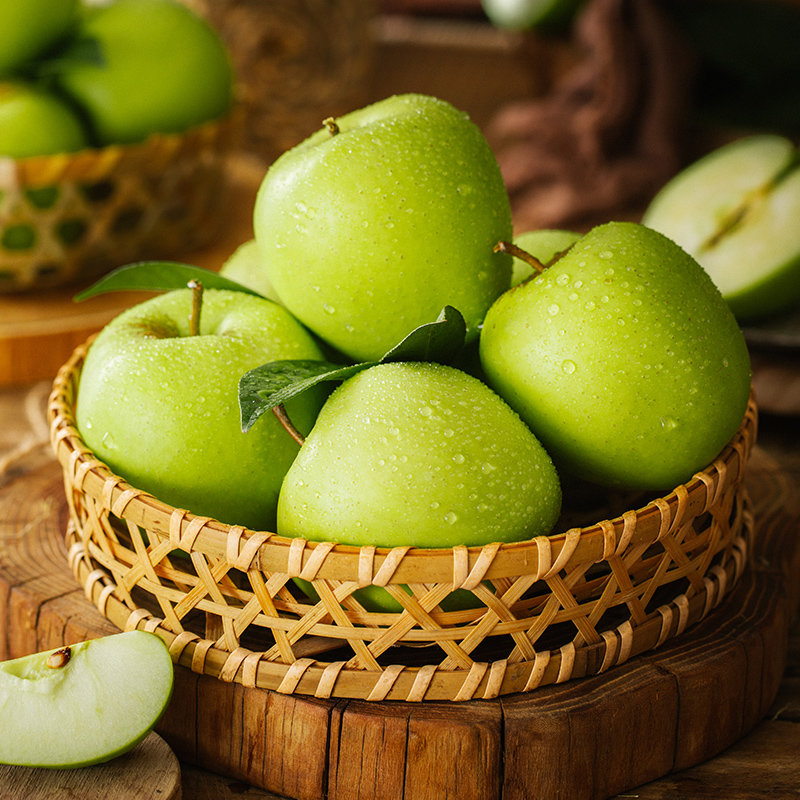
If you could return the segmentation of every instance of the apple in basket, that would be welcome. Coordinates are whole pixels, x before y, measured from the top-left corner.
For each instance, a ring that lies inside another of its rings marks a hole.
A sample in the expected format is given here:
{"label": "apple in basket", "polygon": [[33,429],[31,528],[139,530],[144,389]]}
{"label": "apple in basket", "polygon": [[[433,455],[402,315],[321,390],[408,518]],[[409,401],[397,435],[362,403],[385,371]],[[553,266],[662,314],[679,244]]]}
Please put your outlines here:
{"label": "apple in basket", "polygon": [[334,347],[354,360],[379,358],[416,327],[434,320],[445,305],[457,307],[467,322],[467,340],[475,340],[487,307],[510,285],[511,257],[491,252],[495,242],[512,236],[510,204],[497,163],[483,135],[467,116],[439,98],[410,94],[391,97],[336,119],[284,154],[269,168],[258,193],[254,216],[254,232],[273,285],[283,304],[308,327]]}
{"label": "apple in basket", "polygon": [[739,427],[749,399],[751,373],[747,348],[741,331],[718,289],[696,261],[668,238],[640,224],[620,222],[598,226],[579,239],[566,254],[534,278],[508,291],[492,306],[485,319],[480,342],[481,360],[490,385],[518,412],[542,442],[561,471],[599,484],[625,488],[668,490],[688,480],[717,456]]}
{"label": "apple in basket", "polygon": [[143,739],[158,721],[171,699],[174,675],[173,663],[165,643],[155,634],[134,630],[84,642],[0,663],[0,706],[3,710],[3,721],[0,727],[0,763],[38,767],[61,768],[86,766],[106,761],[131,749]]}
{"label": "apple in basket", "polygon": [[0,157],[21,158],[32,156],[77,151],[87,146],[87,137],[83,126],[75,111],[56,95],[41,87],[18,79],[0,81]]}
{"label": "apple in basket", "polygon": [[[225,290],[184,289],[161,294],[122,313],[103,329],[89,349],[80,377],[76,414],[77,427],[88,447],[109,467],[133,485],[170,504],[230,524],[239,524],[258,529],[274,529],[277,500],[282,478],[299,448],[276,418],[270,419],[251,434],[242,433],[237,402],[237,385],[242,374],[259,365],[279,359],[322,359],[322,354],[308,332],[282,307],[260,296]],[[300,397],[290,410],[299,428],[309,431],[323,398],[317,391]]]}
{"label": "apple in basket", "polygon": [[0,5],[0,75],[4,76],[14,74],[23,69],[32,61],[42,56],[52,47],[69,34],[78,16],[80,0],[4,0]]}
{"label": "apple in basket", "polygon": [[796,306],[800,301],[800,160],[797,147],[789,139],[773,134],[746,136],[709,153],[673,178],[655,197],[643,216],[644,224],[667,235],[695,257],[711,276],[740,322],[761,321]]}
{"label": "apple in basket", "polygon": [[71,98],[86,116],[98,145],[144,141],[151,133],[177,133],[222,116],[230,110],[233,96],[233,74],[227,50],[215,30],[185,5],[174,0],[113,0],[84,10],[66,48],[48,67],[48,74],[67,97]]}

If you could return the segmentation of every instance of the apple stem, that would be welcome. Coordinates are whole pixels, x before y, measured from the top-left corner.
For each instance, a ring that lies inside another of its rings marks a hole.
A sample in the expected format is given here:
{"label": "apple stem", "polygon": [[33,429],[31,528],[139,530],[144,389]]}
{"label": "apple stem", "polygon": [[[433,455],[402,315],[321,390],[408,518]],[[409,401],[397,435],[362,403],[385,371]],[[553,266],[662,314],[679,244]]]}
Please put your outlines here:
{"label": "apple stem", "polygon": [[197,280],[191,280],[187,285],[192,291],[192,306],[189,319],[190,327],[190,335],[195,336],[199,335],[200,329],[200,322],[202,307],[203,292],[204,290],[203,284]]}
{"label": "apple stem", "polygon": [[327,127],[331,136],[337,135],[341,131],[334,117],[328,117],[323,121],[323,125]]}
{"label": "apple stem", "polygon": [[300,446],[304,445],[305,438],[292,423],[282,403],[272,408],[273,412],[285,429]]}
{"label": "apple stem", "polygon": [[538,273],[542,273],[546,267],[534,256],[521,248],[515,244],[511,242],[500,240],[497,245],[493,248],[494,252],[499,252],[509,254],[522,260],[532,267]]}

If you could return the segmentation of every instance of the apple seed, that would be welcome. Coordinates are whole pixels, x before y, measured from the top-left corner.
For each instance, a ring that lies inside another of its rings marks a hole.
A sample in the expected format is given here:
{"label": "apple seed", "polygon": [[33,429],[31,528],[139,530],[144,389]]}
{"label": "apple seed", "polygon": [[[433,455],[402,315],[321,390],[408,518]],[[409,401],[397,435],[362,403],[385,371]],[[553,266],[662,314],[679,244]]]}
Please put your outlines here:
{"label": "apple seed", "polygon": [[45,663],[48,668],[55,669],[59,669],[65,667],[70,660],[71,656],[71,647],[65,647],[53,652],[47,659]]}

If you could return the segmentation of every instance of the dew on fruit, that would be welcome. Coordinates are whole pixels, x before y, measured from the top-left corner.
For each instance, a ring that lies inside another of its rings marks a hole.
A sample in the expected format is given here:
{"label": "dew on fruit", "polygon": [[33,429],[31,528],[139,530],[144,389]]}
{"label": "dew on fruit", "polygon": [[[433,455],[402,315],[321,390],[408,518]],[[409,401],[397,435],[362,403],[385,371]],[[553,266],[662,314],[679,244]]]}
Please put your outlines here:
{"label": "dew on fruit", "polygon": [[430,504],[430,508],[433,510],[437,510],[439,508],[440,504],[436,501],[432,501]]}
{"label": "dew on fruit", "polygon": [[556,283],[560,285],[564,285],[568,284],[570,280],[570,276],[565,273],[561,273],[556,279]]}
{"label": "dew on fruit", "polygon": [[465,457],[462,453],[457,453],[453,455],[453,461],[457,464],[463,464],[465,461]]}
{"label": "dew on fruit", "polygon": [[599,251],[598,256],[599,258],[608,259],[613,258],[614,255],[612,251],[609,250]]}
{"label": "dew on fruit", "polygon": [[484,474],[488,474],[496,470],[496,466],[488,462],[483,462],[481,465],[481,469]]}
{"label": "dew on fruit", "polygon": [[454,431],[451,428],[447,428],[443,430],[443,434],[445,437],[450,438],[454,435]]}
{"label": "dew on fruit", "polygon": [[584,308],[588,311],[589,311],[593,310],[596,306],[595,302],[591,300],[590,300],[585,303]]}
{"label": "dew on fruit", "polygon": [[559,313],[560,309],[559,305],[554,303],[555,304],[551,304],[548,308],[548,313],[553,316],[557,315]]}
{"label": "dew on fruit", "polygon": [[664,429],[671,430],[676,428],[678,423],[673,417],[665,416],[660,419],[661,424]]}
{"label": "dew on fruit", "polygon": [[458,520],[458,516],[453,512],[451,511],[444,515],[444,521],[450,525],[454,524]]}
{"label": "dew on fruit", "polygon": [[430,407],[426,406],[422,406],[419,410],[419,414],[424,417],[431,417],[433,411]]}
{"label": "dew on fruit", "polygon": [[324,303],[323,305],[323,309],[326,313],[330,314],[334,314],[336,310],[334,306],[333,306],[328,303]]}
{"label": "dew on fruit", "polygon": [[576,365],[574,361],[568,359],[563,361],[561,366],[562,370],[565,374],[573,374],[576,370]]}

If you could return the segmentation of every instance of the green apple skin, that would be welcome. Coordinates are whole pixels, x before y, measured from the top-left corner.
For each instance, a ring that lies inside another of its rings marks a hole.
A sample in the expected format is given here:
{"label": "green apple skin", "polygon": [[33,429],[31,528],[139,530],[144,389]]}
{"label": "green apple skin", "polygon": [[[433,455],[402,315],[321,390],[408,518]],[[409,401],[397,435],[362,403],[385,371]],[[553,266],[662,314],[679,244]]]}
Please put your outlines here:
{"label": "green apple skin", "polygon": [[84,129],[76,113],[59,98],[40,87],[19,80],[0,82],[0,156],[18,159],[35,156],[77,151],[86,147],[88,143]]}
{"label": "green apple skin", "polygon": [[267,265],[254,238],[238,246],[220,268],[220,275],[235,281],[257,292],[268,299],[280,304],[280,300],[269,277]]}
{"label": "green apple skin", "polygon": [[174,667],[166,644],[156,634],[135,630],[68,646],[69,658],[54,656],[53,664],[64,662],[62,666],[48,666],[48,658],[59,651],[53,650],[0,663],[0,706],[3,710],[3,723],[0,727],[0,763],[34,767],[65,768],[83,767],[107,761],[130,750],[144,738],[158,721],[170,701],[173,687]]}
{"label": "green apple skin", "polygon": [[584,0],[482,0],[482,7],[486,15],[495,26],[515,30],[539,29],[544,31],[561,29],[567,26]]}
{"label": "green apple skin", "polygon": [[108,4],[88,8],[76,33],[76,41],[93,39],[100,43],[104,64],[66,62],[57,75],[59,86],[86,112],[99,145],[136,143],[155,133],[179,133],[200,124],[223,116],[230,110],[233,96],[233,74],[227,50],[218,35],[203,19],[175,0],[113,0]]}
{"label": "green apple skin", "polygon": [[417,362],[378,365],[361,372],[341,384],[330,396],[284,480],[278,507],[278,534],[353,545],[398,546],[437,548],[523,540],[550,532],[560,512],[560,484],[551,459],[518,416],[487,385],[457,369],[435,364]]}
{"label": "green apple skin", "polygon": [[488,312],[480,341],[481,360],[490,385],[521,415],[564,473],[601,484],[628,489],[668,490],[684,482],[712,462],[739,427],[749,399],[751,375],[747,347],[734,317],[706,272],[689,255],[663,235],[635,223],[610,223],[594,228],[540,276],[505,293]]}
{"label": "green apple skin", "polygon": [[[745,137],[719,148],[692,164],[665,185],[645,211],[641,222],[672,239],[698,260],[717,285],[739,321],[748,322],[766,319],[798,304],[800,297],[800,172],[797,167],[770,189],[770,183],[798,154],[792,142],[781,136],[765,134]],[[722,221],[749,197],[753,198],[749,212],[738,225],[708,247]]]}
{"label": "green apple skin", "polygon": [[337,119],[339,134],[323,128],[275,161],[267,172],[258,193],[254,216],[254,235],[269,262],[271,281],[285,306],[320,337],[354,360],[377,360],[415,328],[435,320],[445,305],[455,306],[466,319],[469,340],[477,339],[479,326],[492,301],[510,285],[511,257],[492,252],[498,240],[512,238],[510,203],[496,160],[481,132],[466,115],[440,99],[412,94],[391,97]]}
{"label": "green apple skin", "polygon": [[0,75],[9,75],[32,60],[44,54],[48,49],[70,33],[78,18],[79,0],[1,0],[0,5]]}
{"label": "green apple skin", "polygon": [[[567,230],[557,229],[541,229],[521,233],[514,238],[513,243],[534,257],[544,266],[568,249],[580,238],[581,234]],[[513,261],[512,281],[511,286],[516,286],[531,277],[535,271],[533,267],[522,259],[515,257]]]}
{"label": "green apple skin", "polygon": [[[238,381],[245,372],[273,360],[323,358],[307,331],[283,308],[263,298],[237,292],[208,290],[204,294],[199,336],[189,336],[190,289],[160,295],[123,312],[103,329],[89,349],[80,379],[76,415],[77,427],[88,447],[117,474],[135,486],[172,505],[229,524],[238,524],[259,530],[274,530],[277,499],[283,478],[299,448],[273,414],[266,415],[249,433],[242,433],[238,400]],[[300,431],[309,431],[324,398],[313,391],[287,403],[287,411]]]}

